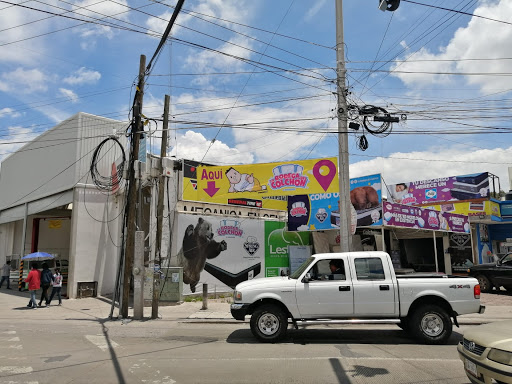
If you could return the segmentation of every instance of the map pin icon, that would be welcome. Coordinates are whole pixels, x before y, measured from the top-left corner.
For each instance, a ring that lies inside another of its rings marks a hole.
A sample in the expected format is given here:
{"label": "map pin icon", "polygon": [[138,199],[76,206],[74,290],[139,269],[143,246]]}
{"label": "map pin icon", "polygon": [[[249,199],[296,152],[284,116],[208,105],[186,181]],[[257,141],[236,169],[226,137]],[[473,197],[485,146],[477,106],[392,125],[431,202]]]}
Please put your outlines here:
{"label": "map pin icon", "polygon": [[[313,175],[325,192],[329,187],[337,172],[336,165],[332,161],[327,159],[324,159],[319,161],[314,165],[313,170]],[[320,172],[322,167],[328,167],[328,173],[324,175]]]}

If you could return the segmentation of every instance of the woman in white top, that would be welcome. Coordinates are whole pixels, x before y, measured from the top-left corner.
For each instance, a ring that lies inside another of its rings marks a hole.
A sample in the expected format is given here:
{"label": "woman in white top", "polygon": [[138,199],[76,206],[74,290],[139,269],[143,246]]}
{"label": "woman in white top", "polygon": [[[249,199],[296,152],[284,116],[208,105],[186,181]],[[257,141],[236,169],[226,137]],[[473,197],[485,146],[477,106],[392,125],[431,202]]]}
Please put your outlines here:
{"label": "woman in white top", "polygon": [[48,303],[49,306],[55,294],[57,294],[57,298],[59,299],[59,305],[63,304],[62,303],[61,293],[62,283],[62,276],[60,273],[59,267],[55,269],[55,273],[53,276],[54,280],[53,281],[53,286],[51,294]]}

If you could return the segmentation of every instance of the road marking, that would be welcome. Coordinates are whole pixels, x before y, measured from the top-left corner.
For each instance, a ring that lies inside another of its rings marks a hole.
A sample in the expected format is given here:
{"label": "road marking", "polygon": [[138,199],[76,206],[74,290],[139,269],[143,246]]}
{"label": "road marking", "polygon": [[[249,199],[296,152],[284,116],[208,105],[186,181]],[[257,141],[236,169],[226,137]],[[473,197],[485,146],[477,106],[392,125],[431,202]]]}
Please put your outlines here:
{"label": "road marking", "polygon": [[16,331],[2,331],[4,332],[0,332],[0,333],[5,334],[16,334]]}
{"label": "road marking", "polygon": [[37,381],[0,381],[0,384],[39,384],[39,382]]}
{"label": "road marking", "polygon": [[85,335],[86,339],[99,348],[103,351],[107,351],[110,347],[115,348],[119,346],[117,343],[110,339],[107,341],[106,337],[103,335]]}
{"label": "road marking", "polygon": [[[311,357],[283,357],[271,358],[267,357],[257,358],[227,358],[223,359],[215,358],[197,358],[191,359],[187,358],[187,360],[202,361],[296,361],[327,360],[333,359],[346,360],[354,360],[361,361],[359,360],[391,361],[408,361],[431,362],[460,362],[460,359],[448,359],[430,358],[426,358],[388,357],[344,357],[339,355],[337,356]],[[170,361],[181,361],[184,359],[174,358],[166,358]]]}
{"label": "road marking", "polygon": [[29,373],[33,372],[33,368],[31,367],[23,366],[25,367],[17,366],[0,366],[0,373],[5,372],[11,373],[14,374],[18,374]]}
{"label": "road marking", "polygon": [[23,347],[20,343],[19,345],[0,345],[0,349],[15,349],[19,350],[23,349]]}

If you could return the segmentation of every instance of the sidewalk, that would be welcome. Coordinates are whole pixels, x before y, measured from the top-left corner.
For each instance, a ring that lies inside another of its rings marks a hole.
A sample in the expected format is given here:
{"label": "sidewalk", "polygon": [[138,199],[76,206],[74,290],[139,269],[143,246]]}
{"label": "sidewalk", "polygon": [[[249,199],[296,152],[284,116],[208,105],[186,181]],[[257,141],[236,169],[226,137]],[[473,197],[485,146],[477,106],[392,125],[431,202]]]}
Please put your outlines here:
{"label": "sidewalk", "polygon": [[[0,307],[5,308],[10,308],[14,311],[3,311],[3,317],[12,317],[14,321],[21,313],[17,310],[30,311],[34,313],[33,317],[40,319],[67,319],[82,320],[101,319],[108,320],[112,307],[110,299],[103,297],[79,299],[64,299],[62,306],[57,306],[58,302],[54,299],[50,308],[39,308],[35,310],[26,308],[29,298],[29,293],[15,290],[7,290],[3,288],[0,291]],[[207,310],[202,310],[203,303],[199,301],[195,302],[185,302],[171,305],[161,304],[159,308],[159,321],[169,321],[221,323],[240,323],[231,316],[229,299],[208,299]],[[481,294],[481,303],[486,306],[485,314],[474,314],[459,316],[457,321],[462,325],[473,325],[498,321],[512,319],[512,294],[502,291],[498,293]],[[124,322],[133,321],[133,308],[129,307],[129,319],[118,319],[119,309],[114,307],[113,317]],[[151,307],[144,307],[144,320],[148,320],[151,315]]]}

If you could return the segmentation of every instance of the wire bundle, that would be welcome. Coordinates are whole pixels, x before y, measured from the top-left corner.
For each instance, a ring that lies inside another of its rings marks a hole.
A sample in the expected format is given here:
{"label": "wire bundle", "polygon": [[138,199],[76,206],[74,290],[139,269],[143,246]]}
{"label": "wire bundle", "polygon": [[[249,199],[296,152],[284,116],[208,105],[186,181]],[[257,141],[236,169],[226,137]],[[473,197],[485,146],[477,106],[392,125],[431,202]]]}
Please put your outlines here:
{"label": "wire bundle", "polygon": [[[118,189],[123,181],[123,177],[122,177],[125,165],[126,158],[124,148],[117,138],[114,137],[110,137],[103,140],[94,151],[91,161],[90,172],[93,182],[100,190],[111,193]],[[99,155],[103,146],[111,140],[117,144],[121,150],[122,157],[122,161],[116,165],[116,173],[108,176],[101,175],[98,169],[98,164],[101,159]]]}

